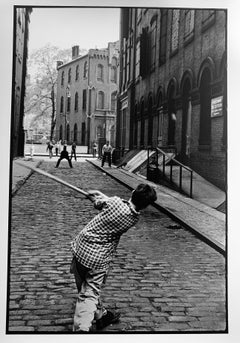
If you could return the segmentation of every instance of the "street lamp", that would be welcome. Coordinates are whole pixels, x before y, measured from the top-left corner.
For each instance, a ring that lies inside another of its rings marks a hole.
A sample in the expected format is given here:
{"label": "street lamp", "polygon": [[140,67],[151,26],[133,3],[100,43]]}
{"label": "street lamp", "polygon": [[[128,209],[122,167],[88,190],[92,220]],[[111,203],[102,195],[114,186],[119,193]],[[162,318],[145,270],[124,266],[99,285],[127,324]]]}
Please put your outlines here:
{"label": "street lamp", "polygon": [[67,141],[67,111],[68,101],[70,100],[68,100],[71,96],[70,89],[70,85],[68,84],[66,88],[66,96],[65,111],[65,141]]}

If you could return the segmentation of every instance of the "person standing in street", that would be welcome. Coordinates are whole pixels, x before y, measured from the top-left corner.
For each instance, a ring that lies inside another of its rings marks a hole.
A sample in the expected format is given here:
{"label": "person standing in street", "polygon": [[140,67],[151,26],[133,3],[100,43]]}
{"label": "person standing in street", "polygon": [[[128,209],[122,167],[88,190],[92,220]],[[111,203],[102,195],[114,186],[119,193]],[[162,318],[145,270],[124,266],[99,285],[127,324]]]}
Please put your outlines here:
{"label": "person standing in street", "polygon": [[70,272],[74,274],[78,293],[78,298],[76,304],[74,317],[73,330],[75,333],[99,330],[118,321],[120,317],[120,313],[113,312],[105,309],[100,299],[101,289],[106,280],[108,271],[122,234],[137,223],[140,215],[139,211],[156,201],[157,197],[155,189],[147,184],[139,184],[132,194],[131,198],[127,201],[117,196],[109,197],[98,191],[89,191],[90,198],[94,203],[94,207],[100,211],[79,233],[71,243],[71,250],[73,255]]}
{"label": "person standing in street", "polygon": [[93,157],[96,157],[97,151],[98,146],[96,142],[94,142],[93,145]]}
{"label": "person standing in street", "polygon": [[103,154],[102,160],[102,164],[101,166],[103,167],[106,160],[107,158],[108,160],[109,167],[111,167],[111,157],[112,147],[109,143],[109,142],[108,140],[104,146],[103,145],[102,152],[102,156]]}
{"label": "person standing in street", "polygon": [[71,169],[72,167],[71,159],[69,157],[68,150],[67,152],[67,148],[68,147],[64,146],[63,151],[61,153],[60,158],[59,158],[55,167],[55,168],[59,168],[58,167],[62,159],[66,159],[68,162]]}
{"label": "person standing in street", "polygon": [[75,162],[77,160],[76,153],[76,144],[77,143],[73,142],[71,148],[71,158],[70,156],[71,160],[74,155]]}
{"label": "person standing in street", "polygon": [[52,158],[53,154],[52,149],[53,151],[53,145],[51,140],[47,143],[47,147],[46,151],[49,151],[49,158]]}

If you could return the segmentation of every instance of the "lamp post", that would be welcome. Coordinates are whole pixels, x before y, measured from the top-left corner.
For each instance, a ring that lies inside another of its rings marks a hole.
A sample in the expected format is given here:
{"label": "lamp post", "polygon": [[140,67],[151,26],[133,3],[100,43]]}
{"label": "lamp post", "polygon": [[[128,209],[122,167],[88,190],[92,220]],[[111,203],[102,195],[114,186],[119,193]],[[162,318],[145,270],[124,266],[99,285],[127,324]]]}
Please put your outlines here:
{"label": "lamp post", "polygon": [[67,113],[68,101],[70,100],[68,100],[71,96],[70,89],[70,85],[68,84],[66,88],[66,96],[65,111],[65,132],[64,130],[65,141],[67,141]]}

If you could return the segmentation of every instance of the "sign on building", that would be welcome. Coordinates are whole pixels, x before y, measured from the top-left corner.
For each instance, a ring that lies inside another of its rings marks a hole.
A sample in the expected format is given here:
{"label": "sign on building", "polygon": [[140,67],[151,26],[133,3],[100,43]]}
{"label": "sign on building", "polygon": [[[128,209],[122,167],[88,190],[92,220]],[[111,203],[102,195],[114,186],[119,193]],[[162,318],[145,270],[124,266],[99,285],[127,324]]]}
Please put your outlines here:
{"label": "sign on building", "polygon": [[223,112],[223,96],[218,96],[220,97],[213,98],[211,101],[211,115],[212,119],[214,117],[222,116]]}

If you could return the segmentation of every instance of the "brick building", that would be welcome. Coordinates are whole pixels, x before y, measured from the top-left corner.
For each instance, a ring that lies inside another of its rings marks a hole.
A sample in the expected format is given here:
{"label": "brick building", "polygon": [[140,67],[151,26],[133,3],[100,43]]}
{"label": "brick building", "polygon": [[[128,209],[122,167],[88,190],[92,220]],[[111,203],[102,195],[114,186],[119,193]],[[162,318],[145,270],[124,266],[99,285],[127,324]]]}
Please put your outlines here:
{"label": "brick building", "polygon": [[120,35],[120,75],[117,126],[117,146],[127,149],[152,147],[177,147],[177,158],[207,179],[221,188],[225,188],[226,168],[226,118],[227,114],[226,93],[226,11],[221,9],[207,9],[125,8],[121,10]]}
{"label": "brick building", "polygon": [[11,153],[12,157],[24,156],[24,128],[23,126],[24,112],[25,82],[27,71],[28,41],[29,37],[29,31],[30,15],[33,10],[29,7],[18,7],[16,6],[14,10],[14,38],[13,61],[13,75],[12,98],[12,106],[11,129]]}
{"label": "brick building", "polygon": [[79,47],[75,45],[72,49],[72,60],[65,64],[58,62],[57,101],[56,130],[56,139],[60,139],[67,140],[70,144],[73,140],[79,145],[88,146],[88,151],[91,152],[93,142],[95,141],[101,144],[106,140],[110,141],[112,145],[115,145],[116,126],[116,112],[118,84],[119,48],[119,41],[112,43],[108,43],[107,49],[90,49],[87,54],[83,56],[79,56]]}

